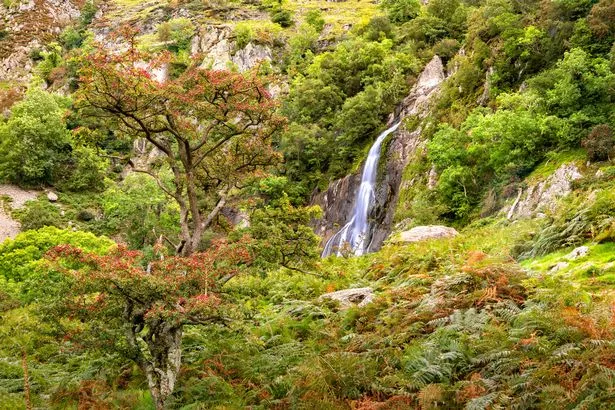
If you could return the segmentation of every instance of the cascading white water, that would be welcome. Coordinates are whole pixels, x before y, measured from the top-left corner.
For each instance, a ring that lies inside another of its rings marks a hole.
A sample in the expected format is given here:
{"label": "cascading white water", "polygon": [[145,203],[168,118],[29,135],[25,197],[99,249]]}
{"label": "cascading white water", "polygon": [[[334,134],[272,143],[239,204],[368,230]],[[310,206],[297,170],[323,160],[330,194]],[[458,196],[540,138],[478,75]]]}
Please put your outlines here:
{"label": "cascading white water", "polygon": [[369,246],[367,242],[370,228],[368,218],[375,196],[374,187],[376,180],[378,164],[380,156],[382,143],[387,136],[396,130],[400,126],[400,121],[380,134],[370,149],[367,159],[364,166],[361,182],[350,221],[339,231],[328,240],[322,253],[322,257],[330,256],[334,251],[339,257],[342,249],[346,246],[351,249],[354,254],[358,256],[364,254]]}

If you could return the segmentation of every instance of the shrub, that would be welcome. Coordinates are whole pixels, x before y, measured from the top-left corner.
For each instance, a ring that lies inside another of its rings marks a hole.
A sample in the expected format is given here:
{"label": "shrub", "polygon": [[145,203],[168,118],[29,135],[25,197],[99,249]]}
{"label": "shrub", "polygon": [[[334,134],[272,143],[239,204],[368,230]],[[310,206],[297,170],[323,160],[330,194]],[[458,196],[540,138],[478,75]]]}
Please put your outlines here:
{"label": "shrub", "polygon": [[445,38],[440,41],[434,45],[433,49],[434,53],[442,58],[446,61],[452,58],[458,51],[460,49],[461,45],[457,40],[449,38]]}
{"label": "shrub", "polygon": [[386,16],[375,16],[369,20],[369,21],[360,31],[364,36],[367,39],[371,41],[378,41],[384,38],[394,38],[393,29],[394,27],[391,23],[390,19]]}
{"label": "shrub", "polygon": [[40,56],[42,57],[42,60],[36,68],[36,72],[39,76],[39,77],[48,82],[50,82],[49,76],[53,69],[61,65],[63,61],[62,58],[62,48],[59,44],[54,42],[55,43],[51,43],[47,46],[45,51],[40,52]]}
{"label": "shrub", "polygon": [[400,23],[406,22],[411,20],[418,16],[420,12],[420,4],[418,0],[382,0],[381,7],[388,12],[389,17],[393,22]]}
{"label": "shrub", "polygon": [[52,183],[59,167],[67,161],[70,150],[70,135],[65,125],[63,104],[67,102],[36,87],[28,91],[24,100],[14,105],[10,118],[4,125],[0,124],[0,178],[19,184],[30,185]]}
{"label": "shrub", "polygon": [[61,34],[60,37],[60,41],[63,46],[68,50],[80,47],[84,40],[84,33],[72,26],[68,26]]}
{"label": "shrub", "polygon": [[273,9],[271,12],[271,20],[276,23],[285,28],[289,27],[293,25],[292,13],[288,10],[279,8],[280,9]]}
{"label": "shrub", "polygon": [[105,252],[114,244],[110,239],[103,237],[98,237],[90,233],[68,230],[64,230],[48,226],[40,229],[22,232],[13,239],[0,244],[0,275],[9,280],[21,281],[28,277],[33,271],[33,263],[41,260],[46,252],[55,246],[62,244],[68,244],[76,246],[85,251],[100,254]]}
{"label": "shrub", "polygon": [[593,161],[600,161],[610,159],[610,154],[612,153],[615,146],[615,137],[612,130],[608,124],[602,124],[594,127],[586,138],[582,141],[582,145],[587,151],[588,160]]}
{"label": "shrub", "polygon": [[43,199],[29,202],[24,209],[19,211],[17,217],[21,224],[21,229],[25,231],[30,230],[34,230],[49,226],[60,228],[64,226],[64,222],[62,218],[58,207],[50,203],[45,198]]}
{"label": "shrub", "polygon": [[235,26],[234,31],[235,42],[238,50],[243,48],[254,39],[254,32],[251,26],[244,23],[240,23]]}
{"label": "shrub", "polygon": [[307,12],[305,17],[305,21],[310,25],[319,33],[323,30],[325,24],[325,20],[322,16],[322,13],[320,9],[312,9]]}
{"label": "shrub", "polygon": [[182,17],[180,18],[175,18],[163,23],[158,26],[158,36],[161,41],[172,41],[174,45],[174,51],[185,50],[189,49],[191,40],[195,32],[195,27],[191,20],[187,18]]}

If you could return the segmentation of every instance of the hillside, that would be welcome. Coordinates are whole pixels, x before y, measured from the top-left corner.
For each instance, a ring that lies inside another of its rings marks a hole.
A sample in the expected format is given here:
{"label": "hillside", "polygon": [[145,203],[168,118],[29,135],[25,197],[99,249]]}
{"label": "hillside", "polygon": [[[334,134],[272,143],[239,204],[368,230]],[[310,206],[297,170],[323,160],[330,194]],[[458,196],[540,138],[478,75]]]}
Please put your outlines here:
{"label": "hillside", "polygon": [[100,0],[66,1],[6,0],[0,3],[0,298],[0,409],[608,409],[615,408],[615,2],[611,0],[381,0],[318,1],[296,0]]}

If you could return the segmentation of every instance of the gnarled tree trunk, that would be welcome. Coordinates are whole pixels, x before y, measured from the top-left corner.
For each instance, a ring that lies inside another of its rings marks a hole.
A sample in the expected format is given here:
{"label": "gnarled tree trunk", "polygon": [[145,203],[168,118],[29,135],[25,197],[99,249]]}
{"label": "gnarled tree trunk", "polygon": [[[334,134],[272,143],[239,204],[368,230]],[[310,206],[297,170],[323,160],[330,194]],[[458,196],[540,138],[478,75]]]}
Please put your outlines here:
{"label": "gnarled tree trunk", "polygon": [[181,327],[170,327],[169,324],[161,323],[159,331],[150,330],[145,338],[151,358],[148,360],[144,360],[142,368],[146,376],[149,388],[155,403],[157,410],[163,409],[168,398],[172,393],[174,389],[181,363],[181,347],[182,331]]}
{"label": "gnarled tree trunk", "polygon": [[[150,392],[154,401],[157,410],[163,409],[168,398],[173,392],[181,364],[181,353],[182,325],[174,322],[162,319],[154,320],[145,327],[143,318],[145,311],[135,307],[132,301],[128,300],[123,316],[130,325],[126,330],[125,336],[132,352],[131,357],[145,374]],[[139,343],[139,338],[146,343],[147,349],[143,349],[143,343]]]}

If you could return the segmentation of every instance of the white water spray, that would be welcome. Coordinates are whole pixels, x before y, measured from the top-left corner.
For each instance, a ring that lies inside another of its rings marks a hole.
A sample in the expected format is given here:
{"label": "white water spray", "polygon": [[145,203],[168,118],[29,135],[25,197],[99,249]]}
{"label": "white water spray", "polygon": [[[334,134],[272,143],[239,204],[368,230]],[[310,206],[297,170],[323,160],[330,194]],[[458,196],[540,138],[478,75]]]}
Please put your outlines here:
{"label": "white water spray", "polygon": [[328,240],[322,253],[322,257],[328,256],[335,252],[339,257],[342,249],[346,246],[351,250],[353,254],[358,256],[364,254],[369,246],[368,237],[370,228],[368,218],[375,196],[374,186],[376,181],[378,164],[381,152],[381,145],[385,138],[399,127],[400,121],[380,134],[370,149],[363,171],[361,182],[350,221],[339,231]]}

